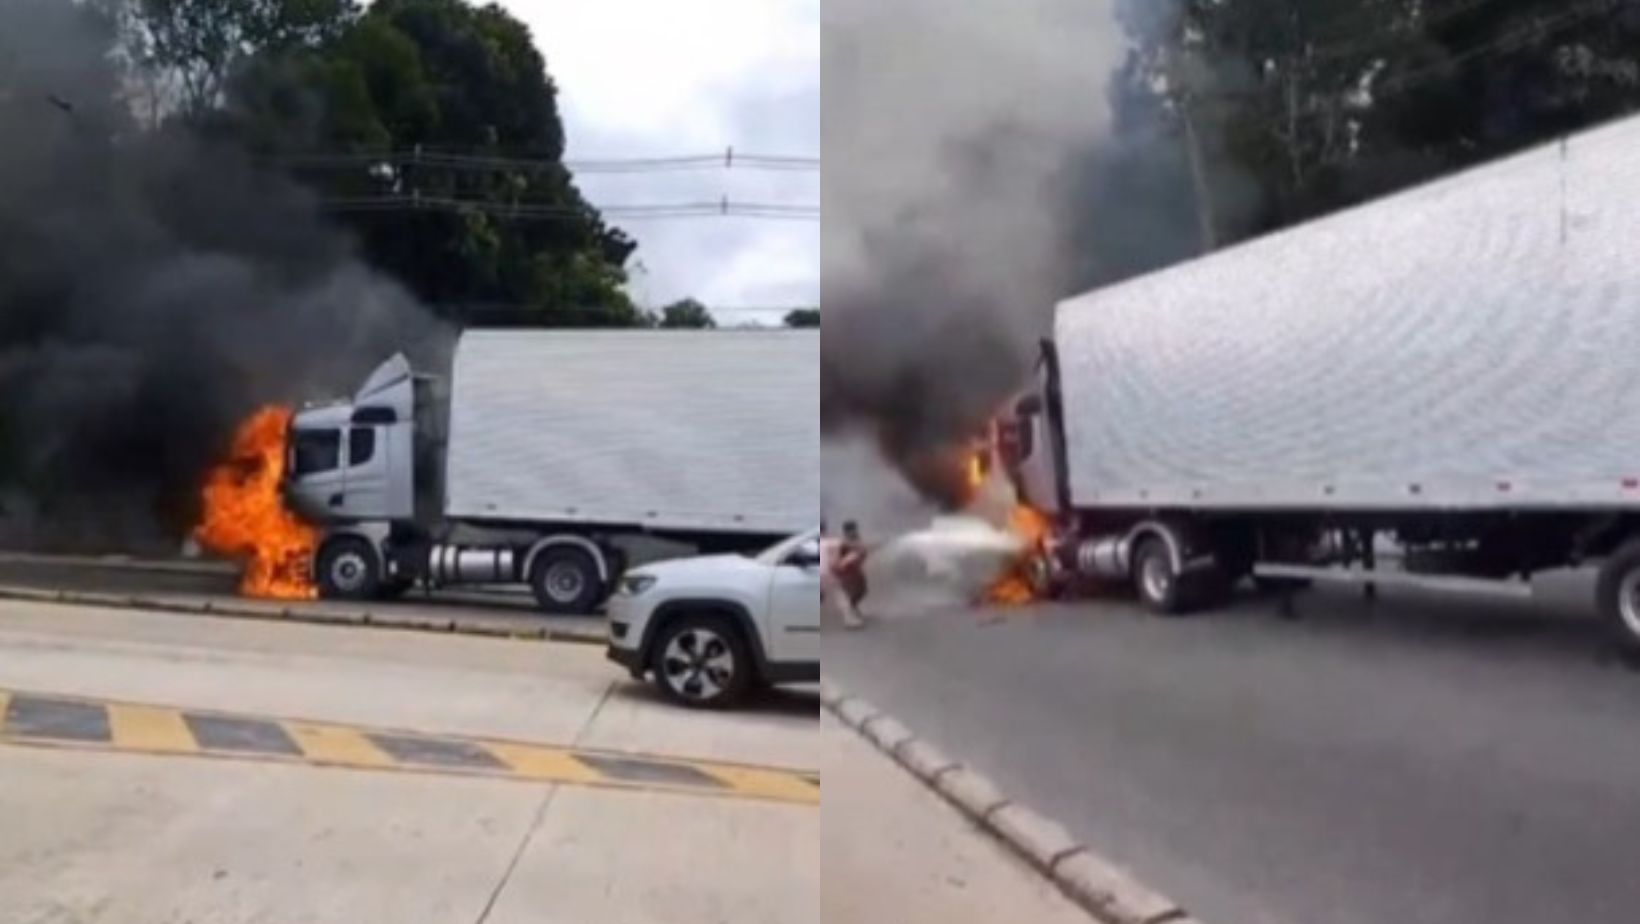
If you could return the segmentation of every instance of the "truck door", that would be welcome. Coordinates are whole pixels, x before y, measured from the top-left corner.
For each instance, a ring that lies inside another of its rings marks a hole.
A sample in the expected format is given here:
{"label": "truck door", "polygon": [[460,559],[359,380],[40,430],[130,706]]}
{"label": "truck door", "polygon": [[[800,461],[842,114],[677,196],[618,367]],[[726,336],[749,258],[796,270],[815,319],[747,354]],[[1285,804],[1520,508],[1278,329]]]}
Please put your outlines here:
{"label": "truck door", "polygon": [[345,497],[345,470],[342,463],[342,430],[334,426],[297,427],[292,433],[290,457],[290,498],[300,513],[310,519],[322,519],[339,516]]}
{"label": "truck door", "polygon": [[391,470],[384,440],[386,428],[367,424],[298,427],[293,433],[291,453],[292,500],[307,518],[320,521],[345,520],[370,520],[387,518]]}
{"label": "truck door", "polygon": [[1042,357],[1037,367],[1033,390],[1017,401],[1003,425],[1006,437],[1002,439],[1004,462],[1014,479],[1022,499],[1031,506],[1050,515],[1058,514],[1066,504],[1063,494],[1063,446],[1060,425],[1057,358],[1050,343],[1044,343]]}
{"label": "truck door", "polygon": [[342,505],[336,508],[338,515],[348,518],[365,520],[386,518],[387,511],[391,453],[386,451],[385,429],[370,425],[353,424],[347,431]]}
{"label": "truck door", "polygon": [[766,643],[770,660],[782,662],[817,663],[820,659],[820,554],[818,534],[812,534],[790,550],[775,570],[770,592],[769,621]]}

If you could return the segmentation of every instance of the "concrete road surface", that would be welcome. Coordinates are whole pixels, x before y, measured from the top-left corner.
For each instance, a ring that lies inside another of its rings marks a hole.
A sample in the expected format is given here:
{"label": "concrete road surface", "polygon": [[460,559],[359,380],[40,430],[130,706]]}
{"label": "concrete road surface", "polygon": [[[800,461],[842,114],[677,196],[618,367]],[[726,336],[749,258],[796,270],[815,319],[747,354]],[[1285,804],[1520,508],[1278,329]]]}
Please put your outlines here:
{"label": "concrete road surface", "polygon": [[[237,759],[146,754],[141,747],[0,745],[0,922],[158,924],[162,922],[531,922],[814,922],[819,920],[820,848],[818,806],[674,791],[661,784],[618,789],[394,769],[346,769],[260,755],[250,720],[201,725],[196,717],[169,727],[214,730],[219,748],[240,749]],[[163,741],[165,708],[334,723],[430,735],[503,738],[642,756],[617,768],[653,768],[653,758],[733,761],[813,772],[819,768],[818,697],[807,691],[773,694],[745,713],[712,715],[674,709],[606,663],[595,647],[236,621],[0,602],[0,690],[11,691],[10,721],[31,735],[73,736],[60,697],[114,700],[128,725],[121,740]]]}
{"label": "concrete road surface", "polygon": [[1268,601],[1244,602],[1229,612],[1177,620],[1154,619],[1121,602],[1052,605],[1011,612],[940,611],[884,617],[863,632],[827,636],[827,675],[894,714],[953,756],[973,762],[1012,795],[1061,820],[1077,834],[1214,924],[1539,924],[1546,921],[1623,924],[1640,918],[1640,882],[1632,848],[1640,829],[1640,676],[1611,657],[1579,598],[1536,607],[1392,595],[1370,610],[1355,596],[1321,591],[1301,598],[1301,621],[1281,621]]}

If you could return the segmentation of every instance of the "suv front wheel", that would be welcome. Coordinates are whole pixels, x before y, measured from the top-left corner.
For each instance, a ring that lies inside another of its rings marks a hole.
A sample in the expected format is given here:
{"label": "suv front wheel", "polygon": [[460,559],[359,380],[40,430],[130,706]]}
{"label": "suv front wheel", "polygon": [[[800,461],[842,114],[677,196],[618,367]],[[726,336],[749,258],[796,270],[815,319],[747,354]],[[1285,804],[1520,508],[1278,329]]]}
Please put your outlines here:
{"label": "suv front wheel", "polygon": [[669,699],[691,708],[712,709],[730,706],[743,697],[753,682],[753,667],[747,647],[734,623],[722,616],[703,614],[685,616],[668,621],[656,638],[653,650],[652,665],[656,681]]}

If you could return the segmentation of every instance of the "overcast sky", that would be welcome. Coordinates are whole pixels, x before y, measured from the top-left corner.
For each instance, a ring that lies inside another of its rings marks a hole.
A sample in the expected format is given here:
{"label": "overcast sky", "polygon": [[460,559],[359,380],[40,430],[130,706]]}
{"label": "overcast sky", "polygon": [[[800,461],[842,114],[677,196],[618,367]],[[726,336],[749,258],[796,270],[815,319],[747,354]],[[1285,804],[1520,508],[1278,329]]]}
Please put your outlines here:
{"label": "overcast sky", "polygon": [[[710,0],[704,3],[651,0],[502,0],[503,5],[530,25],[559,89],[570,160],[689,155],[733,148],[749,155],[820,156],[820,0]],[[713,308],[788,308],[820,304],[819,222],[719,217],[617,222],[640,243],[632,265],[634,297],[654,308],[691,295]],[[581,175],[578,182],[590,200],[601,206],[713,201],[818,205],[819,172],[761,172],[715,169],[659,174]],[[719,322],[731,323],[749,318],[725,312]]]}

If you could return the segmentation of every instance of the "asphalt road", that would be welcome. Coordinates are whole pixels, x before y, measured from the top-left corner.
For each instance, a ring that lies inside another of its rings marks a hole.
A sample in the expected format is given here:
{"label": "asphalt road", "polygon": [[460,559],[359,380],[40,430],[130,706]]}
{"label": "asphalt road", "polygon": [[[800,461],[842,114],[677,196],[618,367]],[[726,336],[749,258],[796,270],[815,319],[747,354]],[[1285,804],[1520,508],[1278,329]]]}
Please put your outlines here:
{"label": "asphalt road", "polygon": [[827,635],[827,675],[902,718],[907,724],[1174,897],[1208,924],[1536,924],[1546,921],[1629,922],[1640,918],[1640,882],[1632,845],[1640,833],[1640,675],[1612,657],[1583,613],[1584,601],[1562,590],[1558,605],[1541,606],[1390,596],[1370,609],[1356,597],[1324,590],[1301,597],[1301,620],[1283,621],[1269,601],[1245,600],[1228,612],[1180,620],[1157,620],[1118,600],[985,613],[954,609],[884,617],[863,632]]}

